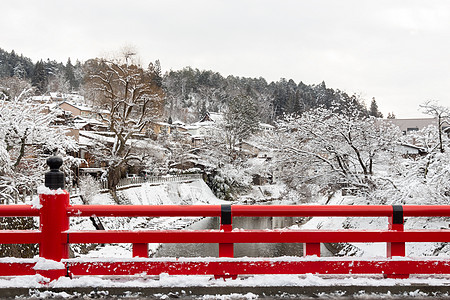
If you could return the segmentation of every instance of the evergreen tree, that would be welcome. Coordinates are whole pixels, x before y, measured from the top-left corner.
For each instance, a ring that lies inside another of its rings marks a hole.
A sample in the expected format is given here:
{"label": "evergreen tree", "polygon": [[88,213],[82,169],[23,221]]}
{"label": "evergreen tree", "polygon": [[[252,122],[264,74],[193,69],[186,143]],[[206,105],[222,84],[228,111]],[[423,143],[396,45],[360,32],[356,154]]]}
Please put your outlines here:
{"label": "evergreen tree", "polygon": [[159,60],[156,60],[154,64],[152,63],[149,64],[148,69],[152,77],[152,81],[154,86],[158,88],[161,88],[163,79],[162,78],[162,73],[160,64]]}
{"label": "evergreen tree", "polygon": [[394,113],[393,112],[389,112],[387,116],[387,119],[395,119],[396,117]]}
{"label": "evergreen tree", "polygon": [[32,78],[32,85],[37,88],[38,92],[43,93],[46,91],[47,81],[47,76],[43,61],[41,60],[36,63],[34,70]]}
{"label": "evergreen tree", "polygon": [[248,137],[253,133],[257,131],[259,126],[259,118],[256,104],[254,102],[249,96],[240,96],[239,97],[235,97],[228,103],[228,107],[224,114],[223,127],[226,138],[226,141],[232,153],[237,143]]}
{"label": "evergreen tree", "polygon": [[23,57],[23,55],[17,55],[13,49],[10,54],[0,48],[0,78],[6,77],[10,77],[15,76],[22,79],[30,79],[32,74],[34,65],[31,61],[31,59]]}
{"label": "evergreen tree", "polygon": [[76,81],[74,72],[74,68],[71,62],[70,58],[69,57],[65,67],[65,71],[64,74],[65,78],[69,84],[71,89],[77,88],[76,87]]}
{"label": "evergreen tree", "polygon": [[369,111],[369,115],[378,118],[383,118],[383,117],[382,113],[378,110],[378,106],[376,102],[375,98],[372,98],[372,99]]}
{"label": "evergreen tree", "polygon": [[25,79],[27,74],[25,73],[27,73],[24,67],[21,62],[18,62],[15,66],[13,70],[13,76],[21,79]]}

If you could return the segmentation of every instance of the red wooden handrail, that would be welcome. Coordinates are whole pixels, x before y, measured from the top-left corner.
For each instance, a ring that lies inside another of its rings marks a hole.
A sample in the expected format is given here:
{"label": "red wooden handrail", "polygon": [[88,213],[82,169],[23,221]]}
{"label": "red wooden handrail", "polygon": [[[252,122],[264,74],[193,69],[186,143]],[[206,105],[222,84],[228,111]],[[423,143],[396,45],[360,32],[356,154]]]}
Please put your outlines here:
{"label": "red wooden handrail", "polygon": [[40,242],[41,236],[41,232],[36,230],[1,230],[0,233],[0,244],[37,244]]}
{"label": "red wooden handrail", "polygon": [[109,243],[339,243],[348,242],[355,243],[396,242],[400,243],[411,242],[445,242],[450,241],[450,230],[413,230],[407,231],[375,230],[338,230],[334,231],[328,230],[244,230],[227,232],[215,230],[197,230],[193,231],[177,230],[145,231],[107,230],[109,231],[78,231],[66,233],[62,233],[61,241],[66,239],[71,243],[100,243],[104,244]]}
{"label": "red wooden handrail", "polygon": [[[231,205],[232,217],[339,217],[390,217],[393,213],[392,205],[251,205]],[[221,215],[221,205],[74,205],[68,207],[67,215],[71,217],[84,217],[88,216],[111,217],[192,217],[198,216],[209,217],[216,217]],[[403,205],[403,215],[406,217],[446,217],[450,216],[450,205]]]}
{"label": "red wooden handrail", "polygon": [[221,205],[74,205],[68,207],[67,214],[71,217],[81,217],[92,216],[94,215],[100,217],[200,217],[216,217],[221,215]]}
{"label": "red wooden handrail", "polygon": [[[40,273],[51,278],[63,276],[73,268],[73,274],[90,274],[88,262],[78,263],[68,260],[68,244],[73,243],[133,243],[133,256],[148,256],[148,243],[219,243],[219,257],[233,257],[233,243],[304,243],[304,255],[320,255],[320,243],[357,242],[387,242],[387,257],[405,256],[405,242],[450,242],[450,230],[410,230],[404,231],[403,224],[404,217],[435,217],[450,216],[450,205],[431,206],[427,205],[394,206],[386,205],[365,206],[359,205],[259,205],[251,206],[237,205],[70,205],[68,192],[56,193],[40,196],[42,208],[38,209],[28,205],[0,205],[0,216],[11,217],[40,217],[40,231],[8,230],[0,231],[0,244],[39,243],[41,257],[64,262],[65,268],[56,270],[33,270],[29,262],[17,266],[17,274],[13,263],[0,263],[0,275],[8,274],[13,275]],[[252,268],[246,268],[246,262],[236,262],[218,263],[216,267],[221,266],[227,270],[214,270],[206,263],[191,262],[183,264],[168,262],[163,263],[149,262],[124,263],[127,269],[119,274],[132,274],[138,270],[151,274],[164,270],[174,274],[241,274],[249,274],[250,270],[258,274],[267,272],[278,273],[302,273],[307,272],[332,273],[333,263],[318,262],[316,270],[313,262],[302,262],[270,263],[266,261],[252,263]],[[95,231],[70,231],[69,224],[69,217],[86,217],[94,215],[100,217],[221,217],[220,230],[205,230],[191,231],[187,230]],[[232,217],[388,217],[388,229],[382,230],[232,230]],[[387,261],[360,262],[352,270],[353,259],[352,263],[341,262],[339,270],[349,270],[354,273],[378,273],[382,272],[391,276],[407,277],[407,274],[424,272],[419,268],[425,266],[442,273],[450,273],[450,262],[445,260],[427,261],[400,263]],[[117,274],[112,271],[112,266],[121,262],[95,264],[95,274]],[[395,266],[405,266],[400,270],[395,270]],[[299,266],[306,266],[299,271]],[[177,265],[180,270],[174,270]]]}
{"label": "red wooden handrail", "polygon": [[[373,206],[363,205],[255,205],[251,206],[245,205],[232,205],[232,216],[237,217],[315,217],[321,216],[336,217],[388,217],[392,216],[392,206],[388,205],[375,205]],[[221,205],[73,205],[67,207],[67,215],[70,217],[83,217],[95,215],[101,217],[153,217],[157,216],[172,217],[192,217],[196,216],[211,217],[215,217],[220,216],[221,210]],[[406,217],[446,217],[450,216],[450,205],[403,205],[403,215]],[[30,205],[0,205],[0,217],[35,217],[39,215],[40,210]]]}
{"label": "red wooden handrail", "polygon": [[0,216],[3,217],[32,217],[39,216],[39,209],[32,207],[34,206],[28,205],[0,205]]}

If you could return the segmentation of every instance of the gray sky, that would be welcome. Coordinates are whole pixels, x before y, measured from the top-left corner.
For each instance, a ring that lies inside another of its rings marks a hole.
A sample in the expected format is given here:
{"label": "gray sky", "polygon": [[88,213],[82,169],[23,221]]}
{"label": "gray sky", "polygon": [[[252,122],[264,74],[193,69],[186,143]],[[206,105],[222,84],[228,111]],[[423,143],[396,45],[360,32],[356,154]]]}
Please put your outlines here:
{"label": "gray sky", "polygon": [[14,0],[0,3],[0,47],[8,51],[14,50],[35,60],[48,58],[64,62],[69,58],[84,60],[120,50],[123,46],[130,45],[137,49],[144,65],[159,58],[163,71],[179,69],[186,66],[220,72],[223,76],[232,75],[250,77],[263,77],[270,82],[285,78],[309,84],[317,84],[323,81],[330,87],[361,95],[368,104],[374,96],[383,114],[393,111],[398,118],[423,117],[418,106],[426,100],[438,100],[441,105],[450,106],[450,1],[378,0],[227,0],[176,0],[154,1],[121,0],[33,1]]}

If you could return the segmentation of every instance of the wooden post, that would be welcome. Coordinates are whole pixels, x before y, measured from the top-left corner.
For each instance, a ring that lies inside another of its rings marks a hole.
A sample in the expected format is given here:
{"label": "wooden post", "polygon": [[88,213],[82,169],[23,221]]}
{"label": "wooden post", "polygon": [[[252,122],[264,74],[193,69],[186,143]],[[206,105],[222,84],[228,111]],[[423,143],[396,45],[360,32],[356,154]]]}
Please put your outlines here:
{"label": "wooden post", "polygon": [[[52,157],[47,160],[47,164],[50,166],[51,170],[45,174],[45,186],[50,189],[48,191],[39,195],[41,205],[40,212],[40,220],[41,240],[39,246],[39,256],[46,259],[58,262],[69,257],[69,249],[67,241],[62,237],[62,232],[69,230],[69,219],[67,215],[67,209],[69,205],[69,193],[64,190],[64,174],[58,170],[63,161],[58,157]],[[66,275],[66,269],[47,269],[37,270],[40,274],[53,280]]]}

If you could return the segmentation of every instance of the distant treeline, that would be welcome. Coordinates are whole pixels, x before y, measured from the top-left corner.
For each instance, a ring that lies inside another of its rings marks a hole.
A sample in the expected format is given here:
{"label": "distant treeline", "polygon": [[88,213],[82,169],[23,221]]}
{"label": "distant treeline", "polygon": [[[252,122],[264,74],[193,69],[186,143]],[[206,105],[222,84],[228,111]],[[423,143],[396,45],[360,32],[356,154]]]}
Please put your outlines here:
{"label": "distant treeline", "polygon": [[[292,80],[283,78],[276,82],[268,82],[263,78],[248,78],[233,76],[225,77],[216,72],[196,69],[189,67],[176,71],[170,71],[160,75],[165,93],[166,103],[166,116],[184,121],[193,121],[203,115],[208,111],[218,112],[224,109],[230,99],[240,96],[248,96],[257,104],[261,121],[270,123],[284,114],[299,113],[321,106],[328,108],[332,108],[344,113],[350,109],[357,110],[366,115],[382,116],[373,98],[369,110],[357,95],[350,95],[337,89],[328,88],[324,82],[317,84],[306,84],[302,82],[297,83]],[[44,94],[48,92],[61,92],[80,91],[83,95],[83,86],[88,62],[82,63],[77,60],[74,65],[69,58],[66,64],[49,59],[38,61],[34,64],[29,58],[16,54],[14,50],[10,52],[0,49],[0,78],[15,76],[22,79],[29,80],[36,89],[36,94]],[[159,61],[148,66],[160,72]]]}

